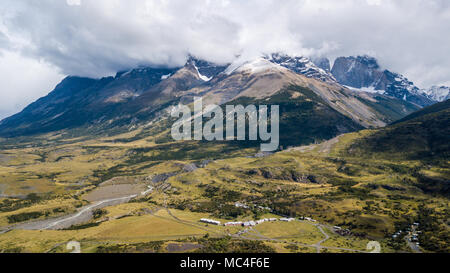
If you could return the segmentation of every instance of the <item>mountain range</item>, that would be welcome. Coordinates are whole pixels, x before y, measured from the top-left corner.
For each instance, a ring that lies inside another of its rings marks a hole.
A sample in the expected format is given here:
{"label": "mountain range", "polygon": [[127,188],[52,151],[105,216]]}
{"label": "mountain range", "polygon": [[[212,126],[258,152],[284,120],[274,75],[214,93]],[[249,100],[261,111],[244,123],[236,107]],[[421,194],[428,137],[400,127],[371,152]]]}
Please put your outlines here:
{"label": "mountain range", "polygon": [[169,68],[140,67],[132,70],[119,72],[114,76],[97,79],[70,76],[66,78],[49,94],[26,107],[22,112],[0,121],[0,137],[24,136],[57,131],[67,132],[76,129],[88,130],[92,133],[102,133],[116,131],[125,131],[138,127],[144,127],[162,118],[168,117],[171,107],[179,103],[190,103],[195,96],[202,96],[205,102],[221,105],[238,101],[253,103],[257,101],[270,100],[272,104],[281,104],[281,127],[287,130],[295,124],[302,124],[305,134],[300,134],[298,141],[290,140],[285,144],[302,144],[331,138],[339,134],[366,128],[382,127],[423,107],[448,98],[448,88],[444,87],[436,88],[425,91],[420,89],[401,75],[387,70],[382,70],[375,59],[367,56],[337,58],[332,68],[327,58],[311,58],[275,53],[250,60],[242,61],[238,60],[230,64],[217,64],[191,57],[183,67]]}

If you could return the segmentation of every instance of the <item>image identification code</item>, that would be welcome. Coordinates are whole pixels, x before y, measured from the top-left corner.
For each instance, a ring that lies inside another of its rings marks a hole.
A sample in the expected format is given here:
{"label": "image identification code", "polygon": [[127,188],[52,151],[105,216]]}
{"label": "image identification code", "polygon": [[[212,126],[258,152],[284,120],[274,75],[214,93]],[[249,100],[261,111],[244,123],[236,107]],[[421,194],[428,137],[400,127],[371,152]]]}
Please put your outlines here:
{"label": "image identification code", "polygon": [[188,257],[187,259],[183,259],[180,263],[180,268],[206,268],[207,270],[211,270],[215,267],[230,268],[270,268],[270,258],[226,258],[222,261],[216,261],[212,259],[192,259]]}

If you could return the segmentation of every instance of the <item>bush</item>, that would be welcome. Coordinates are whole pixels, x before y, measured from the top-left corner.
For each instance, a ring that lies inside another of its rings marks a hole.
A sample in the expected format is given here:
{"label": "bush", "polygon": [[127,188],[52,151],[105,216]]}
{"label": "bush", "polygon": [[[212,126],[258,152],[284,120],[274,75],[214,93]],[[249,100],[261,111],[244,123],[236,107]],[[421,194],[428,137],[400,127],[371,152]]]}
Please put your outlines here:
{"label": "bush", "polygon": [[14,223],[23,222],[29,220],[38,218],[44,215],[44,213],[40,212],[31,212],[27,213],[22,213],[8,216],[7,218],[9,223]]}

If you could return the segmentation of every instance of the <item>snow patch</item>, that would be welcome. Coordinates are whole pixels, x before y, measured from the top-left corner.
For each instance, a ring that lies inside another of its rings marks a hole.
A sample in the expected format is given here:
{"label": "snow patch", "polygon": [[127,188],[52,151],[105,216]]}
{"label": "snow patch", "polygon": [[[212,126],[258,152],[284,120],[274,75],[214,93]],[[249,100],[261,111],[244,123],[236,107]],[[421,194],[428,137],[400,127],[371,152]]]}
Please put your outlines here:
{"label": "snow patch", "polygon": [[124,73],[119,77],[123,77],[130,74],[133,70],[128,70],[128,71]]}
{"label": "snow patch", "polygon": [[364,92],[380,94],[384,94],[387,92],[384,90],[376,90],[374,86],[365,87],[357,88],[356,88],[349,86],[344,85],[344,87],[345,87],[351,90],[360,92]]}
{"label": "snow patch", "polygon": [[356,64],[356,60],[353,60],[350,66],[347,71],[347,73],[348,73],[353,70]]}
{"label": "snow patch", "polygon": [[169,78],[172,74],[169,74],[161,76],[161,80],[164,80]]}
{"label": "snow patch", "polygon": [[270,70],[285,70],[287,69],[279,65],[271,62],[266,59],[260,57],[250,61],[244,61],[240,60],[233,63],[225,70],[225,74],[229,75],[235,72],[249,72],[253,74],[262,72]]}
{"label": "snow patch", "polygon": [[206,82],[210,81],[213,77],[208,77],[201,74],[197,66],[194,63],[194,66],[197,72],[200,79]]}
{"label": "snow patch", "polygon": [[285,54],[279,53],[274,53],[265,57],[265,58],[272,62],[277,64],[290,70],[303,75],[309,78],[315,78],[327,82],[336,82],[336,79],[328,72],[314,64],[309,58],[301,56],[290,56]]}

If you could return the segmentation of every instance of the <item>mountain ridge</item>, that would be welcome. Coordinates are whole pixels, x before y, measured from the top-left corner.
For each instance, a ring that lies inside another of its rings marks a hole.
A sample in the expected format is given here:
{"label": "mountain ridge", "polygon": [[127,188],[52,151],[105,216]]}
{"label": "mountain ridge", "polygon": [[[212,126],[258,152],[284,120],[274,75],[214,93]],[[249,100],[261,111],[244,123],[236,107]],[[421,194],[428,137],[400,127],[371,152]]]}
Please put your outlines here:
{"label": "mountain ridge", "polygon": [[[284,88],[291,85],[305,87],[313,91],[335,110],[366,128],[382,126],[417,109],[409,103],[406,108],[403,102],[379,94],[375,96],[371,94],[352,91],[339,84],[328,71],[318,67],[306,57],[293,57],[277,53],[246,62],[223,65],[217,65],[191,56],[184,67],[174,68],[158,68],[142,67],[117,73],[115,77],[108,77],[97,80],[77,77],[68,77],[47,96],[40,99],[19,113],[0,122],[0,135],[10,137],[68,129],[86,125],[99,127],[99,131],[114,127],[134,126],[140,123],[148,123],[153,119],[162,115],[167,115],[169,107],[180,102],[190,102],[194,96],[203,96],[206,103],[223,104],[241,97],[253,97],[259,99],[272,96]],[[387,103],[392,103],[391,107],[399,109],[394,115],[382,105]],[[70,81],[87,82],[83,85],[66,86]],[[32,113],[31,108],[35,109]]]}
{"label": "mountain ridge", "polygon": [[372,134],[357,141],[350,146],[348,150],[349,154],[365,157],[395,158],[404,158],[413,160],[442,159],[446,161],[450,154],[450,126],[450,99],[422,109],[407,116],[402,119],[395,122],[389,126],[380,129]]}
{"label": "mountain ridge", "polygon": [[450,87],[444,86],[433,86],[427,89],[421,89],[420,92],[421,92],[426,96],[431,99],[435,101],[440,102],[450,99]]}
{"label": "mountain ridge", "polygon": [[336,59],[331,72],[340,84],[342,84],[350,88],[357,90],[379,93],[414,103],[422,107],[430,105],[435,102],[428,97],[423,95],[419,88],[415,86],[413,82],[410,81],[404,76],[386,69],[382,69],[375,58],[365,55],[363,56],[358,56],[340,57]]}

